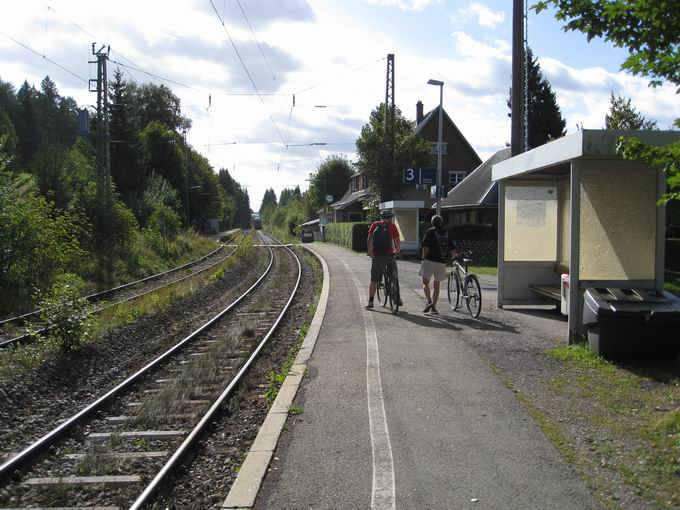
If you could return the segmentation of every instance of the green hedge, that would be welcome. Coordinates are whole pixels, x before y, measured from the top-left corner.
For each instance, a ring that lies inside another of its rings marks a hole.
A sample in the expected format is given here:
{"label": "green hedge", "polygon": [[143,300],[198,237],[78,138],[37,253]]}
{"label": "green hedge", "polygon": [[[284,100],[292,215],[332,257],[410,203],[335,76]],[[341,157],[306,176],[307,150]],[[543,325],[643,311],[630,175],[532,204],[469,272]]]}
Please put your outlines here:
{"label": "green hedge", "polygon": [[369,223],[361,222],[354,223],[349,222],[345,223],[331,223],[325,226],[325,241],[341,245],[356,251],[363,252],[367,251],[367,240]]}

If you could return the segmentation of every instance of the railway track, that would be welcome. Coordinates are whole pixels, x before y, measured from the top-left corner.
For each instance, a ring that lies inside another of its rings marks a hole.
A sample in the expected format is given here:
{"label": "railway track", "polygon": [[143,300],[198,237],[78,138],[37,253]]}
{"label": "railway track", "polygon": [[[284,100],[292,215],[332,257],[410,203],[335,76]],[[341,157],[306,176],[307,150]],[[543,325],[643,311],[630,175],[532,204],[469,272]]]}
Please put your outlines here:
{"label": "railway track", "polygon": [[[100,506],[144,508],[163,486],[169,476],[187,457],[234,392],[286,313],[298,289],[301,273],[300,261],[289,248],[265,246],[270,258],[267,268],[250,288],[220,312],[165,353],[0,466],[0,504],[14,507],[49,506]],[[261,233],[263,244],[273,245],[275,240]]]}
{"label": "railway track", "polygon": [[[231,236],[227,241],[211,252],[201,257],[175,268],[84,297],[91,304],[103,303],[94,309],[94,313],[99,313],[110,308],[136,299],[209,270],[233,255],[237,248],[233,248],[224,256],[224,250],[229,247],[236,236]],[[50,328],[39,324],[40,309],[22,315],[5,319],[0,321],[0,349],[12,347],[30,340],[34,336],[27,331],[28,327],[35,329],[35,325],[39,326],[33,334],[44,335]]]}

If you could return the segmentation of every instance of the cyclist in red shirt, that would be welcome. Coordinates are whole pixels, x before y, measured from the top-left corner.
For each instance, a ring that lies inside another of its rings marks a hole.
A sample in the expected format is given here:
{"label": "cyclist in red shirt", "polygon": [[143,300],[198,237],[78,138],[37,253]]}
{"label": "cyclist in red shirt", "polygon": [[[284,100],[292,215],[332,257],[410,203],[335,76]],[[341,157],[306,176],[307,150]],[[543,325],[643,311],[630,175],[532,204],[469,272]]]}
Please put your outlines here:
{"label": "cyclist in red shirt", "polygon": [[390,210],[381,211],[381,219],[372,223],[369,228],[367,241],[368,255],[372,258],[371,269],[371,281],[369,287],[369,299],[365,309],[372,309],[374,306],[374,298],[377,287],[377,283],[381,280],[384,270],[388,263],[393,264],[392,269],[397,276],[397,265],[394,256],[400,252],[400,239],[399,232],[396,226],[392,222],[393,214]]}

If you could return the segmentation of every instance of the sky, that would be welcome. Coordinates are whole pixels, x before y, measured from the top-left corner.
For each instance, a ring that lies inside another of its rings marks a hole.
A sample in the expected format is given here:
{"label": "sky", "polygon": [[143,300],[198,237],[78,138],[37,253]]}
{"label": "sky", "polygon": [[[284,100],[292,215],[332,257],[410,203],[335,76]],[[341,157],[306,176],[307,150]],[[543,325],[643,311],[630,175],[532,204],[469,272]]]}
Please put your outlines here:
{"label": "sky", "polygon": [[[511,78],[512,1],[506,0],[270,0],[118,0],[114,3],[97,0],[25,0],[4,5],[0,19],[0,78],[19,87],[24,79],[38,87],[45,74],[55,81],[62,95],[72,96],[80,105],[95,104],[96,96],[88,91],[87,79],[96,78],[96,65],[90,64],[92,42],[111,45],[109,76],[118,65],[127,80],[168,85],[181,99],[183,112],[193,121],[187,141],[208,158],[215,169],[226,168],[249,192],[252,208],[256,211],[266,188],[273,187],[277,194],[286,187],[308,188],[308,177],[328,155],[341,154],[355,162],[355,141],[373,109],[385,99],[386,54],[395,53],[395,101],[406,117],[415,120],[416,101],[423,100],[426,113],[439,103],[439,88],[427,85],[429,78],[444,81],[444,108],[483,160],[510,141],[510,121],[506,104]],[[565,33],[550,11],[528,13],[528,41],[555,93],[570,134],[579,127],[602,129],[611,91],[631,98],[634,106],[647,118],[656,120],[661,129],[670,129],[679,105],[674,86],[648,87],[648,81],[619,71],[627,52],[597,39],[589,43],[581,33]]]}

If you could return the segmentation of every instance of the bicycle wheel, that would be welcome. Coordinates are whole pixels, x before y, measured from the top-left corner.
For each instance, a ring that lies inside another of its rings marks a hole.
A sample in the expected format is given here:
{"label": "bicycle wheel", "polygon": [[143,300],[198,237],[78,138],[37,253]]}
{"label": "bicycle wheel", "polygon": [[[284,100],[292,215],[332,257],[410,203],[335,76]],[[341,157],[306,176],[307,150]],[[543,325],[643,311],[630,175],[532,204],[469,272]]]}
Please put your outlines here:
{"label": "bicycle wheel", "polygon": [[470,313],[474,318],[478,317],[481,311],[482,301],[481,289],[477,277],[473,274],[469,274],[465,280],[465,294],[467,307]]}
{"label": "bicycle wheel", "polygon": [[387,272],[385,272],[383,276],[383,294],[381,302],[383,307],[386,307],[388,303],[390,291],[390,285],[389,276]]}
{"label": "bicycle wheel", "polygon": [[447,287],[447,293],[449,304],[451,310],[457,310],[460,306],[460,296],[461,286],[459,277],[457,273],[453,273],[448,276]]}
{"label": "bicycle wheel", "polygon": [[397,314],[400,304],[400,296],[398,279],[395,278],[390,280],[390,308],[393,314]]}

